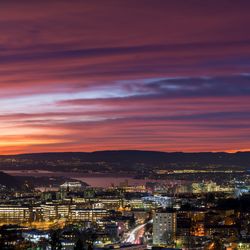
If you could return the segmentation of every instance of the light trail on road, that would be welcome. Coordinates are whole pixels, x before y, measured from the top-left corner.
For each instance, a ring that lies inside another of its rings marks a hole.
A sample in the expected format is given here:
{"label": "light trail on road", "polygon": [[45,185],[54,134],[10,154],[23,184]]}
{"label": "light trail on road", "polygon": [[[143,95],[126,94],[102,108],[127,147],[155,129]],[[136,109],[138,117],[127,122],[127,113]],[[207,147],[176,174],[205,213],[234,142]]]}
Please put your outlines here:
{"label": "light trail on road", "polygon": [[152,223],[152,220],[148,221],[148,222],[141,225],[139,225],[136,227],[130,232],[129,233],[128,237],[122,242],[126,243],[139,244],[140,242],[140,237],[142,237],[144,233],[144,229],[147,224]]}

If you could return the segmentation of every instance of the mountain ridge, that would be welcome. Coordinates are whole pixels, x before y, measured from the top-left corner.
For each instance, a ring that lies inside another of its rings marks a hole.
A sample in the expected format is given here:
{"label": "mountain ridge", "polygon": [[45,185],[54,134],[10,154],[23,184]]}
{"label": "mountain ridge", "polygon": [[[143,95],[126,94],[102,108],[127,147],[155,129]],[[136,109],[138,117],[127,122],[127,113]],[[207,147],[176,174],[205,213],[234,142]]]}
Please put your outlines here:
{"label": "mountain ridge", "polygon": [[191,152],[175,151],[171,152],[167,151],[147,150],[99,150],[97,151],[92,151],[88,152],[84,151],[74,151],[46,152],[25,153],[15,154],[0,154],[0,157],[16,157],[38,155],[50,155],[75,154],[80,154],[85,155],[83,154],[89,155],[93,154],[106,153],[124,153],[122,152],[131,153],[154,153],[159,154],[157,153],[164,154],[181,154],[185,155],[198,154],[224,154],[228,155],[243,154],[250,154],[250,151],[242,151],[230,152],[220,151],[216,152],[210,151]]}
{"label": "mountain ridge", "polygon": [[212,165],[231,166],[241,166],[250,167],[250,152],[239,152],[235,153],[217,152],[199,152],[195,153],[173,152],[150,151],[136,150],[110,150],[106,151],[82,152],[59,152],[37,153],[13,155],[0,155],[0,168],[4,163],[21,162],[23,166],[29,163],[27,162],[38,162],[46,165],[51,162],[57,165],[61,165],[65,164],[69,166],[78,165],[85,165],[89,163],[94,164],[107,163],[119,165],[123,166],[127,165],[144,164],[154,166],[171,165],[196,166]]}

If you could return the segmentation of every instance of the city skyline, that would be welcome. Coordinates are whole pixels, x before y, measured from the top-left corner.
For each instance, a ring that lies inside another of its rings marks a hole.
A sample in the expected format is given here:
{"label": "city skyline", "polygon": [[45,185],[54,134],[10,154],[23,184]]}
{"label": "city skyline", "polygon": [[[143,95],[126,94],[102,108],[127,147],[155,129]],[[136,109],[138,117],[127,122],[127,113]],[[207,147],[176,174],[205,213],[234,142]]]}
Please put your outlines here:
{"label": "city skyline", "polygon": [[250,22],[249,10],[250,2],[244,1],[213,1],[206,2],[193,0],[189,1],[139,1],[109,1],[104,5],[102,1],[47,1],[37,2],[12,0],[0,3],[0,44],[1,48],[0,69],[0,154],[9,154],[64,151],[89,151],[123,149],[138,149],[142,150],[198,152],[213,151],[250,151],[250,111],[250,34],[247,29]]}

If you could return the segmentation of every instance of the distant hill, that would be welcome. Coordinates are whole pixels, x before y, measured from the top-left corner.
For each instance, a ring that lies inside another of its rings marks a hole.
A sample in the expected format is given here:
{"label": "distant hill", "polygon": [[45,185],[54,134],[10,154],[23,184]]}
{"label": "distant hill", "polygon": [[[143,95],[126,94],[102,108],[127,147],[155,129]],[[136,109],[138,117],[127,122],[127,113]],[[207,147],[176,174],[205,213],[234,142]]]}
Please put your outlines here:
{"label": "distant hill", "polygon": [[186,153],[178,152],[170,153],[166,152],[150,151],[128,150],[119,150],[115,151],[109,151],[83,152],[70,152],[42,153],[24,154],[8,156],[0,156],[0,158],[12,158],[18,160],[18,159],[43,160],[75,160],[77,159],[88,162],[99,162],[103,161],[108,162],[127,162],[154,163],[165,162],[169,163],[178,162],[183,162],[187,163],[194,162],[222,164],[224,163],[235,164],[246,164],[250,165],[250,152],[225,153],[223,152],[214,153],[210,152],[194,153]]}
{"label": "distant hill", "polygon": [[250,168],[250,152],[225,153],[223,152],[213,153],[209,152],[199,153],[188,153],[176,152],[172,153],[152,151],[124,150],[120,150],[116,151],[98,151],[89,153],[85,152],[73,152],[51,153],[42,153],[26,154],[7,156],[0,156],[0,168],[13,166],[26,168],[25,167],[29,166],[33,168],[41,167],[47,169],[66,170],[64,169],[70,170],[75,167],[80,168],[97,169],[101,166],[104,168],[108,165],[112,166],[112,169],[116,168],[123,169],[123,168],[130,169],[130,168],[134,169],[139,166],[147,168],[157,167],[186,168],[195,167],[214,166],[230,168],[240,167],[243,168]]}

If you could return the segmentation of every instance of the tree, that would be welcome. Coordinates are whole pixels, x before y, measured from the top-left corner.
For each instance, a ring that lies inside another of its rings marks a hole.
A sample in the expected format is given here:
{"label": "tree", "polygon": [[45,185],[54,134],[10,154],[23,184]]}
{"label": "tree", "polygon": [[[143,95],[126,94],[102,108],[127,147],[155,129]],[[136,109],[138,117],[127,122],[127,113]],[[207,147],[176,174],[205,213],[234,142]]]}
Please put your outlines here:
{"label": "tree", "polygon": [[84,250],[85,249],[83,241],[80,239],[78,239],[75,245],[74,250]]}
{"label": "tree", "polygon": [[51,235],[51,239],[50,243],[51,247],[51,250],[61,250],[62,248],[61,242],[60,239],[60,230],[54,230],[56,231],[52,231]]}
{"label": "tree", "polygon": [[133,228],[136,224],[136,220],[134,216],[134,215],[130,218],[129,223],[129,228]]}

